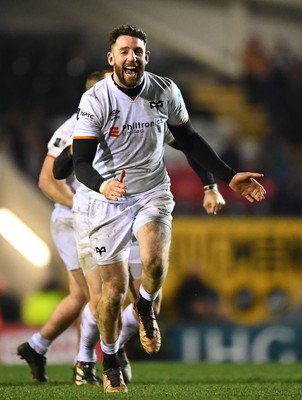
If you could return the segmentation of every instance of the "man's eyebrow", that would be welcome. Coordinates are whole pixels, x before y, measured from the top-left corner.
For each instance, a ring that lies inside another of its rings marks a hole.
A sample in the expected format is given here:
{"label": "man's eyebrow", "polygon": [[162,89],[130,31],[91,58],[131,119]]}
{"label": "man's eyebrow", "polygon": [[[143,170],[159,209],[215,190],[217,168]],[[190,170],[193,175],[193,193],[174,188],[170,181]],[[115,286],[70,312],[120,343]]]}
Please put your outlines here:
{"label": "man's eyebrow", "polygon": [[[126,46],[119,48],[119,50],[126,50],[130,49],[130,46]],[[139,46],[137,46],[133,49],[136,50],[143,50],[143,47]]]}

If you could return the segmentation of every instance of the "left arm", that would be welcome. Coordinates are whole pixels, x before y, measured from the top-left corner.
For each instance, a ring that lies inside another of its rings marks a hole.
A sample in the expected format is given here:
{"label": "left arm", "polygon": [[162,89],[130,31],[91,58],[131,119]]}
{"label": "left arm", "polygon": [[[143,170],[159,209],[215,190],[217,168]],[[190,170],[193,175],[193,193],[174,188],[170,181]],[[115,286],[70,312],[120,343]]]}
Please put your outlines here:
{"label": "left arm", "polygon": [[66,179],[73,171],[72,145],[66,147],[54,161],[53,168],[53,174],[55,179]]}
{"label": "left arm", "polygon": [[194,129],[189,119],[185,124],[178,126],[168,126],[171,132],[185,154],[191,158],[205,170],[211,171],[216,176],[228,184],[236,173],[236,172],[222,160],[210,146]]}
{"label": "left arm", "polygon": [[123,182],[125,171],[123,170],[118,178],[109,180],[105,180],[92,165],[98,144],[97,140],[92,139],[82,139],[74,138],[73,143],[73,151],[74,169],[78,180],[89,188],[104,195],[107,199],[116,201],[126,193],[127,187]]}
{"label": "left arm", "polygon": [[198,163],[188,154],[182,148],[175,139],[171,140],[167,143],[167,144],[174,149],[182,151],[185,155],[189,164],[191,167],[193,169],[200,179],[204,186],[207,185],[211,185],[215,184],[215,179],[213,174]]}
{"label": "left arm", "polygon": [[264,200],[266,192],[263,186],[254,179],[264,176],[259,173],[245,172],[237,173],[221,159],[205,140],[195,131],[189,119],[186,123],[180,126],[168,126],[173,135],[184,151],[187,154],[198,164],[211,172],[229,185],[232,190],[244,196],[249,202],[259,201]]}
{"label": "left arm", "polygon": [[[216,215],[218,211],[220,211],[225,204],[225,201],[223,197],[220,193],[217,186],[214,175],[210,172],[206,170],[193,159],[184,153],[186,156],[188,162],[191,167],[200,179],[203,185],[204,189],[204,193],[203,206],[207,213]],[[168,145],[173,148],[182,151],[181,147],[174,138],[168,141]]]}
{"label": "left arm", "polygon": [[57,180],[54,178],[52,170],[53,170],[54,158],[51,156],[47,155],[44,160],[44,162],[40,172],[38,185],[40,189],[44,194],[47,197],[54,202],[61,203],[59,204],[65,205],[71,208],[73,203],[73,197],[74,195],[69,186],[60,180]]}

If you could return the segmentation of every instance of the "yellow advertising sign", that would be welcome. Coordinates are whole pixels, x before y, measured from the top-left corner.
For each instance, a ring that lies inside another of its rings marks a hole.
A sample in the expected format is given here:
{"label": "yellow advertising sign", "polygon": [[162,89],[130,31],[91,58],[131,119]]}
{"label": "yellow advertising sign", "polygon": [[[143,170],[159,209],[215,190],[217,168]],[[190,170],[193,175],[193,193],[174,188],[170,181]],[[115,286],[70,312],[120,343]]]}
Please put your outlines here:
{"label": "yellow advertising sign", "polygon": [[167,305],[173,313],[173,298],[176,290],[191,269],[198,268],[202,279],[219,292],[230,321],[247,324],[260,323],[278,318],[285,312],[302,304],[302,220],[298,218],[293,219],[275,218],[260,218],[196,217],[192,218],[182,217],[175,217],[173,223],[169,273],[164,288],[164,299],[163,306]]}

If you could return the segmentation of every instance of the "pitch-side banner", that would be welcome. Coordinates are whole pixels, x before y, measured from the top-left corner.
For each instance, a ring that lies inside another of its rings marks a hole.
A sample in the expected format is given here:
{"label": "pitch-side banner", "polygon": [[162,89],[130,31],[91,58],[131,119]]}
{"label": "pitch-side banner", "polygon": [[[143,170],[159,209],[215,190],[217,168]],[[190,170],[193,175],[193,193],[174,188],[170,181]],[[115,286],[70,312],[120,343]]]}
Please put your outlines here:
{"label": "pitch-side banner", "polygon": [[163,306],[168,308],[173,315],[173,299],[182,282],[192,273],[198,274],[200,278],[219,293],[222,305],[229,320],[236,323],[251,324],[273,321],[302,305],[302,218],[289,219],[279,218],[247,218],[243,217],[233,218],[216,216],[191,218],[179,217],[174,218],[169,273],[164,288],[164,297]]}

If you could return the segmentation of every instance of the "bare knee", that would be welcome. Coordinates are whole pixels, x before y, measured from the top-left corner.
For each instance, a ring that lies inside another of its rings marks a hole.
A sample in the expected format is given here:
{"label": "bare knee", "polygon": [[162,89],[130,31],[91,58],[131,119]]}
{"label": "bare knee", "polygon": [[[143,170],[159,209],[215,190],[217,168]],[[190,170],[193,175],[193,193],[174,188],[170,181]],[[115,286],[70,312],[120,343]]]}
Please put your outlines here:
{"label": "bare knee", "polygon": [[79,309],[79,310],[87,303],[87,299],[86,294],[82,291],[80,287],[73,287],[70,291],[70,296],[73,302]]}
{"label": "bare knee", "polygon": [[113,308],[120,308],[123,302],[125,297],[126,289],[123,285],[114,285],[108,284],[103,286],[103,293],[102,300],[103,304],[107,304],[107,305],[112,307]]}
{"label": "bare knee", "polygon": [[161,257],[154,257],[154,258],[150,260],[146,263],[144,268],[145,274],[151,278],[152,280],[156,280],[157,281],[161,279],[165,273],[166,268]]}

